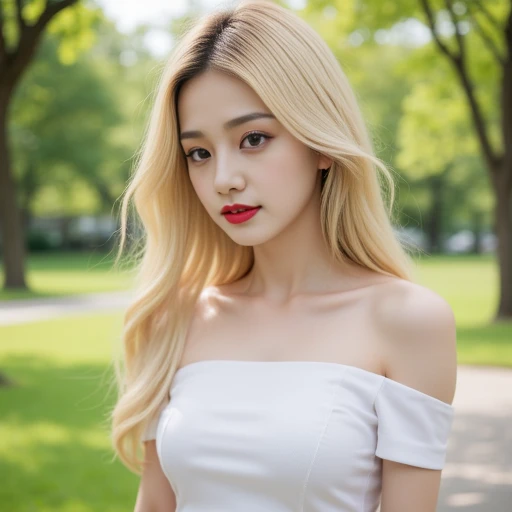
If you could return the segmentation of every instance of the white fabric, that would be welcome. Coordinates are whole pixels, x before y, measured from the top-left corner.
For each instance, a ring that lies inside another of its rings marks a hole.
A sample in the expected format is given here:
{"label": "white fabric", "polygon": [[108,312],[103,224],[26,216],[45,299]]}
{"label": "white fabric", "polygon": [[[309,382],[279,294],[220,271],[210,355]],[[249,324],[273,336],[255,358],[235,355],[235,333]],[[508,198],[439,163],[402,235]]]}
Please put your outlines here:
{"label": "white fabric", "polygon": [[380,502],[382,458],[430,469],[444,468],[447,445],[454,414],[453,406],[389,378],[352,366],[329,362],[204,360],[186,365],[176,372],[170,391],[170,400],[145,432],[144,440],[155,439],[160,463],[176,495],[178,512],[341,512],[375,512]]}

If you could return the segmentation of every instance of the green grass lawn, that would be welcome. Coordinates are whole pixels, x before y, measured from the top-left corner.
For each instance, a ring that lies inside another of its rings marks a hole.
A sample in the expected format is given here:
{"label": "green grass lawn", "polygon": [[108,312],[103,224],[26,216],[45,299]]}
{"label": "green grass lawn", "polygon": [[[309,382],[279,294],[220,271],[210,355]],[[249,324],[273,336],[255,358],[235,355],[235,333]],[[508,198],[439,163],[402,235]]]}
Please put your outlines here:
{"label": "green grass lawn", "polygon": [[494,255],[484,255],[480,256],[447,256],[425,257],[417,261],[418,271],[418,282],[432,289],[441,295],[449,302],[453,309],[458,323],[462,326],[477,326],[487,324],[494,315],[498,304],[498,295],[499,277],[497,264]]}
{"label": "green grass lawn", "polygon": [[457,324],[458,363],[469,364],[512,367],[512,322],[493,322],[498,304],[498,270],[494,255],[482,256],[443,256],[418,260],[418,279],[421,284],[435,291],[445,298],[453,308]]}
{"label": "green grass lawn", "polygon": [[[63,253],[34,253],[29,255],[27,262],[26,280],[30,290],[24,291],[7,291],[0,289],[0,300],[35,298],[120,290],[129,288],[132,278],[126,266],[120,271],[114,270],[112,266],[115,258],[115,253],[109,254],[97,252],[79,253],[75,252]],[[3,269],[0,263],[0,278],[3,286]]]}
{"label": "green grass lawn", "polygon": [[[122,313],[71,317],[28,324],[0,327],[0,367],[15,384],[13,388],[0,388],[0,473],[2,480],[0,487],[0,510],[8,512],[112,512],[133,510],[139,479],[118,462],[112,460],[107,420],[107,413],[115,398],[113,390],[109,389],[111,356],[121,333]],[[512,323],[491,324],[497,301],[497,268],[493,257],[439,257],[418,261],[419,282],[435,291],[451,303],[457,320],[459,363],[505,366],[512,367]],[[68,256],[53,261],[53,271],[48,261],[32,261],[34,275],[44,283],[48,273],[54,272],[55,281],[46,280],[47,292],[66,288],[62,274],[74,275],[81,287],[96,273],[97,283],[108,278],[108,265],[102,267],[95,258],[82,257],[81,262]],[[99,291],[91,285],[90,291]]]}
{"label": "green grass lawn", "polygon": [[138,485],[138,477],[127,470],[117,461],[113,462],[106,416],[116,394],[109,387],[110,378],[109,363],[113,348],[118,339],[122,320],[120,314],[88,317],[70,318],[0,328],[0,367],[16,385],[10,388],[0,388],[0,471],[2,482],[0,486],[0,510],[7,512],[125,512],[133,509]]}

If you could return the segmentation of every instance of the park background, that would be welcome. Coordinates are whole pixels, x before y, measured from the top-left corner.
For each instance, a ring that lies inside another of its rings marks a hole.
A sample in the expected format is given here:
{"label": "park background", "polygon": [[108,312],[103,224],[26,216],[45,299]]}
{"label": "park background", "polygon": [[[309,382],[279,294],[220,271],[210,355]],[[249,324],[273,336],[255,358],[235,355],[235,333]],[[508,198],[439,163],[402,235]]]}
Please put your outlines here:
{"label": "park background", "polygon": [[[372,135],[377,155],[392,168],[396,181],[397,234],[407,243],[418,266],[420,283],[436,291],[451,304],[457,320],[458,364],[512,369],[511,266],[502,258],[511,257],[512,195],[504,190],[512,180],[497,178],[499,173],[512,177],[512,33],[510,1],[347,0],[282,2],[299,13],[322,35],[337,56],[356,93]],[[145,126],[156,82],[175,38],[190,19],[222,4],[214,1],[88,1],[0,0],[2,49],[14,53],[24,34],[49,8],[57,10],[41,31],[41,36],[9,96],[1,174],[9,173],[13,187],[8,194],[5,176],[0,180],[1,239],[3,287],[0,291],[0,312],[8,319],[9,305],[27,304],[91,293],[129,291],[133,277],[130,261],[115,270],[112,265],[117,243],[119,198],[125,188]],[[112,355],[120,336],[123,313],[106,309],[57,318],[0,324],[0,509],[12,512],[45,511],[75,512],[132,510],[139,478],[115,461],[109,444],[107,416],[116,394],[110,386]],[[470,501],[451,499],[449,490],[441,493],[440,505],[449,510],[490,510],[487,494],[475,498],[477,484],[468,476]],[[485,490],[511,496],[512,478],[500,478]],[[0,59],[0,104],[8,87],[9,61]]]}

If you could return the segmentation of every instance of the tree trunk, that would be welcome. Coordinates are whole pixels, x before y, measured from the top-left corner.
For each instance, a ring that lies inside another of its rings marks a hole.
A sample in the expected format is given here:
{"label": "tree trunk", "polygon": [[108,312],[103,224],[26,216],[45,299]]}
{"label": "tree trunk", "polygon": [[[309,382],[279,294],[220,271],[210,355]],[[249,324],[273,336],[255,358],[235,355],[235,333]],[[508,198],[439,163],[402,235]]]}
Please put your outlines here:
{"label": "tree trunk", "polygon": [[62,0],[51,2],[45,2],[45,7],[40,16],[36,21],[28,25],[22,14],[23,1],[12,2],[18,35],[18,40],[11,49],[6,45],[5,28],[3,12],[0,7],[0,230],[2,237],[2,241],[4,269],[4,289],[27,289],[24,273],[25,259],[25,234],[23,230],[21,215],[17,202],[16,186],[12,174],[10,159],[8,139],[8,112],[10,100],[20,79],[32,61],[41,38],[48,23],[61,11],[74,4],[78,0]]}
{"label": "tree trunk", "polygon": [[430,253],[439,253],[441,250],[441,236],[442,220],[443,202],[442,191],[443,175],[434,175],[430,177],[429,181],[431,196],[431,206],[429,216],[428,228],[429,250]]}
{"label": "tree trunk", "polygon": [[472,228],[474,236],[474,241],[472,251],[473,254],[480,254],[483,252],[482,243],[482,219],[483,215],[481,211],[475,210],[472,214]]}
{"label": "tree trunk", "polygon": [[[509,10],[503,29],[504,49],[502,53],[488,38],[483,41],[491,51],[502,72],[499,110],[501,114],[501,133],[503,137],[502,149],[495,150],[488,132],[486,120],[474,90],[476,85],[470,75],[467,60],[468,49],[461,29],[462,23],[456,23],[460,19],[453,8],[453,2],[443,2],[455,29],[455,49],[447,45],[440,35],[432,2],[428,0],[420,0],[436,45],[454,67],[467,100],[473,124],[488,171],[491,176],[496,195],[495,216],[495,227],[498,240],[498,255],[500,275],[500,294],[498,310],[495,320],[512,319],[512,193],[512,9]],[[482,11],[481,6],[476,5],[477,10]],[[473,16],[471,21],[478,24]],[[501,26],[499,30],[501,36]]]}
{"label": "tree trunk", "polygon": [[500,270],[500,285],[501,291],[496,320],[512,320],[512,314],[512,9],[511,7],[505,26],[505,35],[506,57],[504,61],[503,69],[501,95],[502,127],[504,152],[495,178],[496,202],[497,225],[499,244],[498,251]]}
{"label": "tree trunk", "polygon": [[2,238],[2,245],[4,284],[4,289],[27,289],[24,273],[25,263],[25,244],[21,213],[17,203],[17,197],[15,184],[10,165],[10,160],[8,134],[8,106],[11,93],[7,87],[1,87],[0,92],[0,230]]}
{"label": "tree trunk", "polygon": [[497,252],[499,268],[499,283],[500,287],[498,308],[495,320],[509,320],[512,316],[512,189],[510,176],[512,175],[512,170],[501,169],[501,172],[496,173],[493,182],[496,195],[496,200],[494,213],[495,217],[496,234],[498,239],[498,245]]}

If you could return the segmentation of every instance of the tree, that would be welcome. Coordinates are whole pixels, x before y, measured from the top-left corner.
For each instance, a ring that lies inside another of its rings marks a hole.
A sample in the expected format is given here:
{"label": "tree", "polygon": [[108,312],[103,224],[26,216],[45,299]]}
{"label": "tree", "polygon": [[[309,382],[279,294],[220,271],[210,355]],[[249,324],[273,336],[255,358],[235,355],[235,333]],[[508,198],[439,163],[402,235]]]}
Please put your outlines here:
{"label": "tree", "polygon": [[[469,0],[455,4],[450,0],[445,0],[443,12],[449,17],[454,33],[455,45],[449,46],[441,35],[438,20],[431,1],[427,0],[420,0],[437,47],[442,54],[452,65],[466,98],[483,157],[495,192],[495,228],[498,238],[498,258],[500,270],[500,295],[496,319],[512,319],[512,313],[512,7],[512,2],[504,23],[496,17],[494,13],[479,0]],[[476,83],[471,74],[466,37],[469,27],[478,33],[500,71],[501,79],[500,93],[498,99],[501,106],[501,141],[493,144],[490,131],[490,121],[486,119],[476,91]]]}
{"label": "tree", "polygon": [[[495,196],[494,225],[498,241],[498,258],[500,278],[499,301],[495,320],[512,319],[512,10],[510,0],[496,0],[492,3],[476,0],[418,0],[414,2],[407,0],[365,0],[361,2],[342,0],[311,0],[304,11],[304,17],[324,15],[337,8],[340,14],[334,18],[341,32],[362,34],[367,38],[378,36],[382,31],[412,20],[423,22],[429,30],[437,52],[450,64],[453,76],[464,96],[472,127],[478,141],[480,154]],[[495,108],[488,108],[482,99],[479,75],[475,71],[474,57],[475,47],[468,44],[476,35],[479,39],[479,50],[483,48],[487,51],[487,69],[498,77],[494,86],[496,93],[493,98]],[[438,110],[433,104],[432,115],[437,115]],[[498,113],[498,118],[494,118],[494,112]]]}
{"label": "tree", "polygon": [[[11,106],[11,159],[15,168],[14,174],[17,184],[19,204],[27,216],[38,212],[35,206],[43,191],[49,191],[52,198],[52,212],[61,214],[109,212],[128,175],[124,162],[130,155],[128,147],[112,140],[112,134],[123,122],[120,106],[121,100],[119,93],[126,87],[121,83],[114,88],[115,81],[105,72],[101,62],[96,61],[87,54],[81,55],[73,65],[63,65],[56,56],[57,40],[51,35],[42,43],[38,57],[18,88]],[[79,196],[73,193],[78,188],[87,191]],[[119,184],[117,191],[113,187],[113,182]]]}
{"label": "tree", "polygon": [[92,48],[79,56],[72,65],[64,65],[57,56],[58,40],[53,34],[48,34],[40,47],[37,58],[22,80],[11,105],[11,154],[19,201],[27,220],[31,216],[57,215],[62,216],[112,214],[112,208],[126,185],[135,150],[143,130],[143,119],[149,109],[145,99],[152,89],[147,82],[157,64],[144,45],[142,28],[140,34],[120,34],[112,21],[105,18],[95,27],[96,40]]}
{"label": "tree", "polygon": [[[0,232],[2,236],[4,267],[4,288],[27,288],[25,277],[25,254],[24,233],[21,212],[17,201],[16,186],[12,171],[10,147],[8,136],[9,110],[13,95],[23,75],[33,60],[43,35],[49,27],[61,34],[66,42],[61,49],[63,59],[73,60],[74,42],[79,41],[82,48],[91,43],[90,21],[94,19],[94,12],[78,4],[78,0],[33,0],[29,1],[17,0],[0,0]],[[64,11],[69,11],[69,15],[59,27],[56,16]]]}
{"label": "tree", "polygon": [[[396,159],[402,172],[414,180],[415,185],[428,188],[430,206],[425,217],[425,227],[429,242],[429,253],[441,250],[442,234],[464,217],[463,224],[472,228],[478,238],[484,220],[489,224],[486,213],[492,211],[492,195],[485,171],[485,164],[480,156],[478,142],[472,126],[463,91],[455,87],[447,63],[439,62],[435,50],[430,46],[417,51],[413,62],[409,59],[403,62],[398,76],[411,83],[411,89],[402,102],[402,112],[398,134],[399,151]],[[479,74],[481,83],[488,78],[490,86],[480,95],[489,107],[493,107],[490,84],[494,78],[483,71]],[[436,105],[437,115],[432,115],[432,105]],[[494,114],[488,107],[485,114]]]}

